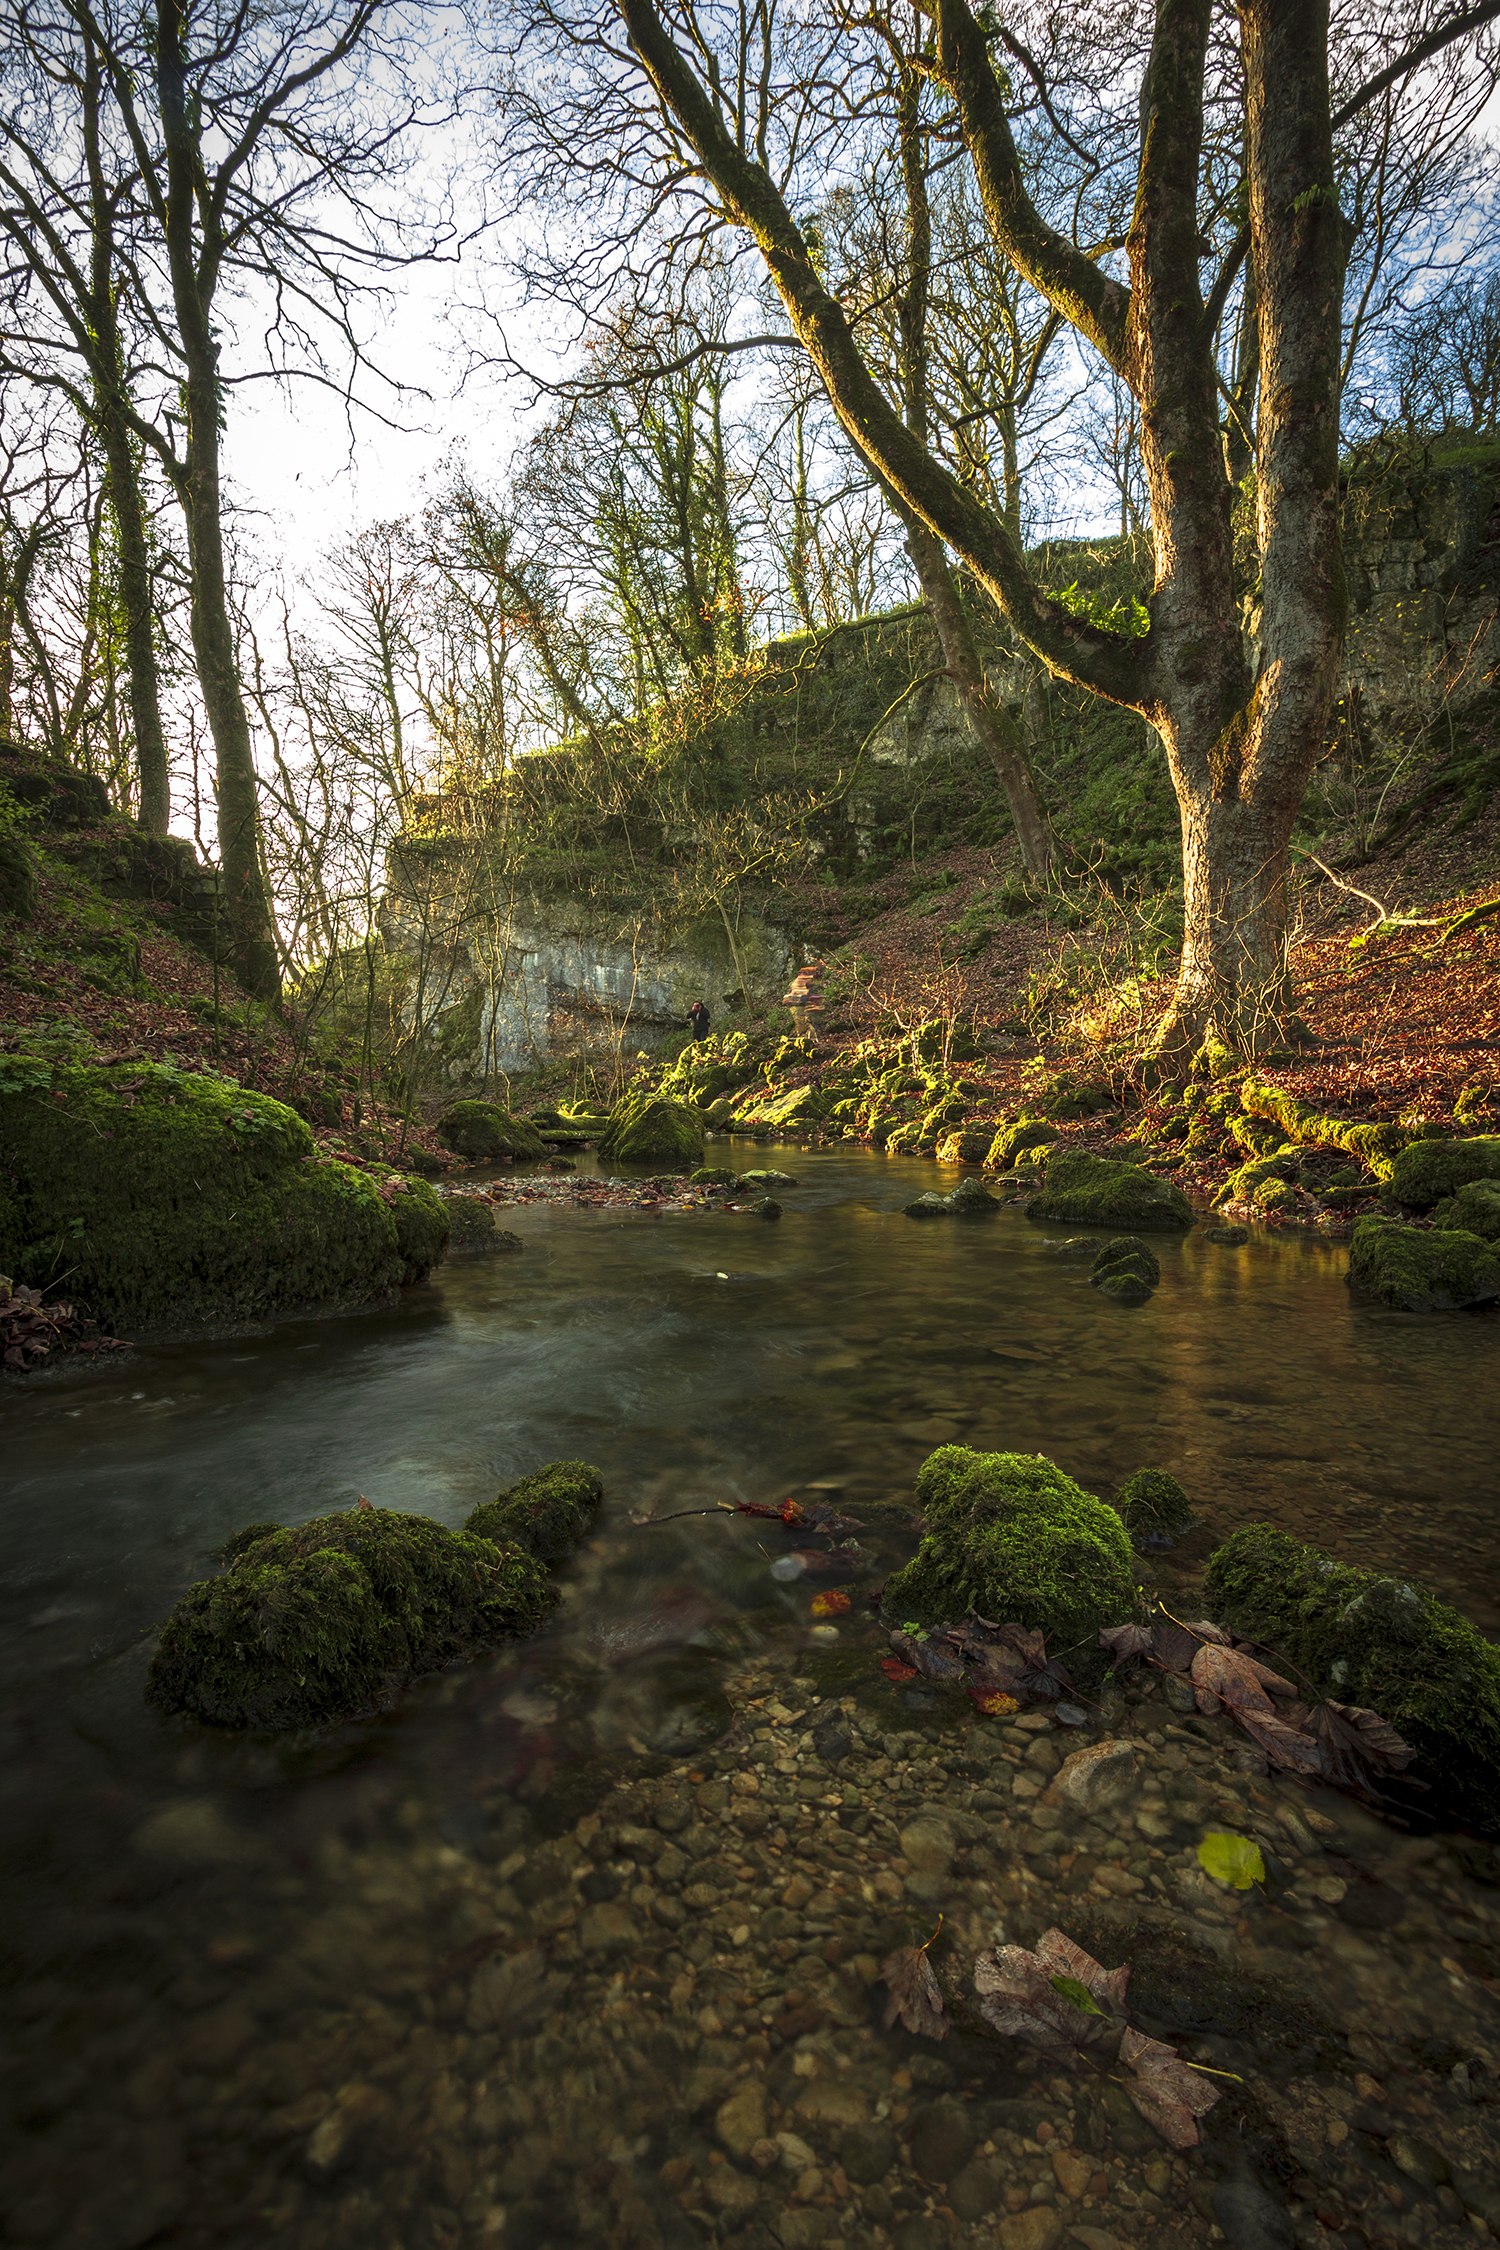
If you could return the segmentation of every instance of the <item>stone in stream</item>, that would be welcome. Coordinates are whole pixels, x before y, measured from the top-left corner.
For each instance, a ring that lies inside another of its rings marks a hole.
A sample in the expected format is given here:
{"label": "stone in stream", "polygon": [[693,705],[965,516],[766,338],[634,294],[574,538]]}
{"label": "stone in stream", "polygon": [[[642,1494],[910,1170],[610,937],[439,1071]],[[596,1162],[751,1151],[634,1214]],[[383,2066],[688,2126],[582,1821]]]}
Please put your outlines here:
{"label": "stone in stream", "polygon": [[1352,1289],[1407,1312],[1453,1311],[1500,1299],[1500,1246],[1462,1228],[1421,1228],[1371,1216],[1355,1222],[1347,1278]]}
{"label": "stone in stream", "polygon": [[1453,1197],[1437,1205],[1433,1213],[1434,1225],[1441,1229],[1455,1229],[1469,1232],[1492,1244],[1500,1243],[1500,1178],[1484,1178],[1464,1184]]}
{"label": "stone in stream", "polygon": [[1092,1285],[1113,1302],[1130,1305],[1146,1302],[1160,1283],[1160,1264],[1146,1244],[1135,1235],[1113,1239],[1100,1250],[1094,1260],[1090,1280]]}
{"label": "stone in stream", "polygon": [[798,1184],[795,1177],[774,1169],[759,1168],[746,1171],[738,1176],[738,1185],[764,1188],[779,1187],[794,1187]]}
{"label": "stone in stream", "polygon": [[1114,1739],[1083,1747],[1066,1758],[1051,1786],[1054,1795],[1075,1811],[1087,1815],[1120,1803],[1135,1788],[1136,1758],[1130,1742]]}
{"label": "stone in stream", "polygon": [[506,1159],[540,1159],[544,1153],[541,1137],[533,1125],[517,1118],[497,1104],[479,1100],[465,1100],[452,1104],[436,1122],[436,1136],[453,1152],[476,1164]]}
{"label": "stone in stream", "polygon": [[1416,1140],[1399,1153],[1392,1166],[1386,1192],[1390,1202],[1408,1209],[1426,1211],[1474,1180],[1500,1180],[1500,1134],[1450,1140]]}
{"label": "stone in stream", "polygon": [[1181,1484],[1168,1472],[1141,1468],[1121,1486],[1116,1499],[1122,1518],[1130,1532],[1139,1538],[1170,1542],[1182,1536],[1195,1520],[1191,1503]]}
{"label": "stone in stream", "polygon": [[1130,1539],[1115,1511],[1084,1491],[1042,1456],[975,1452],[954,1444],[936,1449],[917,1474],[916,1494],[927,1527],[914,1559],[888,1581],[882,1597],[882,1616],[888,1623],[933,1625],[976,1608],[981,1615],[1039,1628],[1065,1647],[1094,1638],[1101,1626],[1126,1620],[1134,1611],[1135,1587]]}
{"label": "stone in stream", "polygon": [[939,2102],[918,2111],[911,2125],[910,2146],[913,2167],[926,2179],[945,2182],[964,2169],[973,2153],[976,2137],[972,2115],[958,2104]]}
{"label": "stone in stream", "polygon": [[698,1113],[681,1102],[639,1091],[627,1095],[610,1111],[607,1125],[599,1143],[600,1162],[665,1162],[678,1166],[684,1175],[700,1165],[703,1154],[703,1125]]}
{"label": "stone in stream", "polygon": [[472,1511],[464,1526],[468,1533],[497,1542],[513,1542],[545,1564],[562,1562],[578,1544],[596,1516],[604,1490],[599,1474],[583,1461],[557,1461],[527,1477]]}
{"label": "stone in stream", "polygon": [[1075,1151],[1061,1151],[1047,1157],[1043,1190],[1027,1205],[1028,1218],[1087,1225],[1142,1229],[1186,1229],[1194,1223],[1191,1206],[1180,1188],[1136,1166]]}
{"label": "stone in stream", "polygon": [[1421,1583],[1365,1570],[1305,1546],[1277,1527],[1263,1523],[1242,1526],[1209,1560],[1205,1591],[1211,1617],[1265,1644],[1299,1668],[1319,1691],[1344,1703],[1375,1710],[1417,1751],[1424,1771],[1468,1818],[1487,1832],[1500,1828],[1500,1651],[1458,1611],[1441,1602]]}

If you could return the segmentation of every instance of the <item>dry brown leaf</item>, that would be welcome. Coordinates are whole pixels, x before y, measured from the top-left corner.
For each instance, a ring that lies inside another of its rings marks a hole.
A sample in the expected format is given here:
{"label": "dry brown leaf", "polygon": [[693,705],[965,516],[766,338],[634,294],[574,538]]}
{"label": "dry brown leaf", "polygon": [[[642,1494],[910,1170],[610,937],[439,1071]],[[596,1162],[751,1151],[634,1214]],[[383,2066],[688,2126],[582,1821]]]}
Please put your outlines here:
{"label": "dry brown leaf", "polygon": [[1130,1968],[1106,1971],[1056,1928],[1047,1930],[1032,1953],[1018,1946],[1004,1946],[976,1958],[973,1979],[981,2013],[1003,2035],[1019,2038],[1044,2052],[1058,2053],[1110,2043],[1118,2038],[1121,2020],[1102,2011],[1092,2014],[1058,1988],[1057,1979],[1077,1984],[1107,2007],[1121,2008]]}
{"label": "dry brown leaf", "polygon": [[879,1976],[889,1989],[884,2021],[887,2030],[892,2028],[898,2017],[909,2032],[939,2040],[946,2036],[952,2024],[925,1947],[903,1947],[889,1954],[881,1965]]}
{"label": "dry brown leaf", "polygon": [[1271,1688],[1289,1697],[1296,1695],[1292,1684],[1241,1651],[1210,1643],[1200,1645],[1190,1667],[1199,1711],[1212,1716],[1222,1702],[1236,1718],[1244,1711],[1270,1712],[1272,1708],[1266,1689]]}
{"label": "dry brown leaf", "polygon": [[1234,1715],[1240,1725],[1265,1751],[1273,1763],[1287,1770],[1310,1774],[1325,1772],[1325,1767],[1318,1742],[1272,1710],[1258,1711],[1241,1707],[1234,1709]]}
{"label": "dry brown leaf", "polygon": [[1222,2088],[1184,2062],[1171,2047],[1127,2027],[1120,2044],[1120,2059],[1133,2074],[1125,2080],[1125,2090],[1140,2114],[1178,2151],[1198,2146],[1200,2138],[1196,2119],[1211,2110],[1221,2097]]}

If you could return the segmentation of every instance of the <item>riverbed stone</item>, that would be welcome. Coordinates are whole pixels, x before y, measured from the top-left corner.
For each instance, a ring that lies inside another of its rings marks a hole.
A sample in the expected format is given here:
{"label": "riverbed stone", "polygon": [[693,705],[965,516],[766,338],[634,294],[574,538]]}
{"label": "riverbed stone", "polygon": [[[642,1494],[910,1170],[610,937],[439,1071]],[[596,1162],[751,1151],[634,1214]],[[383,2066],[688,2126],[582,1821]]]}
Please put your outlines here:
{"label": "riverbed stone", "polygon": [[922,2176],[930,2180],[945,2182],[964,2169],[973,2154],[976,2137],[972,2116],[956,2104],[939,2102],[918,2110],[911,2124],[910,2147],[913,2165]]}
{"label": "riverbed stone", "polygon": [[764,2084],[755,2078],[743,2083],[718,2109],[715,2120],[715,2132],[722,2145],[737,2159],[746,2160],[755,2144],[767,2137],[768,2114],[767,2093]]}
{"label": "riverbed stone", "polygon": [[1082,1747],[1067,1757],[1051,1785],[1053,1795],[1075,1811],[1087,1815],[1118,1805],[1136,1786],[1136,1756],[1129,1741],[1110,1739]]}
{"label": "riverbed stone", "polygon": [[956,1847],[954,1831],[949,1823],[934,1813],[924,1813],[901,1830],[899,1839],[901,1855],[908,1860],[914,1872],[929,1877],[945,1876],[951,1867]]}
{"label": "riverbed stone", "polygon": [[999,2223],[998,2238],[1003,2250],[1055,2250],[1067,2231],[1067,2221],[1054,2207],[1040,2205],[1011,2214]]}
{"label": "riverbed stone", "polygon": [[839,2142],[839,2153],[846,2175],[857,2185],[868,2186],[883,2178],[895,2164],[898,2154],[895,2133],[884,2119],[845,2127]]}
{"label": "riverbed stone", "polygon": [[1211,2199],[1213,2214],[1231,2250],[1292,2250],[1296,2239],[1294,2226],[1282,2203],[1256,2180],[1232,2179],[1215,2186]]}

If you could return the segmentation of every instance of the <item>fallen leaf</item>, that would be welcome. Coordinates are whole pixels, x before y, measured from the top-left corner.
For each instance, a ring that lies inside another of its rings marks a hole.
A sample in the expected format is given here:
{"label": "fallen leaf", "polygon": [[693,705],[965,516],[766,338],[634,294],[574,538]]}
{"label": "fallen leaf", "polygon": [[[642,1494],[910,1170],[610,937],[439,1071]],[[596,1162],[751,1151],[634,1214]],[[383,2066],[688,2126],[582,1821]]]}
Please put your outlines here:
{"label": "fallen leaf", "polygon": [[842,1590],[831,1590],[815,1597],[810,1605],[810,1615],[821,1618],[848,1613],[851,1605],[849,1595]]}
{"label": "fallen leaf", "polygon": [[1188,1670],[1202,1644],[1185,1628],[1172,1621],[1154,1623],[1151,1634],[1153,1658],[1157,1664],[1168,1671],[1183,1672]]}
{"label": "fallen leaf", "polygon": [[906,1683],[919,1676],[915,1667],[893,1656],[888,1656],[880,1660],[880,1668],[887,1678],[896,1683]]}
{"label": "fallen leaf", "polygon": [[1103,2013],[1082,1981],[1063,1975],[1054,1975],[1051,1981],[1054,1990],[1086,2014],[1100,2017]]}
{"label": "fallen leaf", "polygon": [[[1105,2044],[1118,2035],[1130,1967],[1108,1971],[1055,1927],[1042,1934],[1034,1951],[1008,1945],[978,1956],[973,1970],[980,2011],[996,2030],[1050,2053]],[[1096,2005],[1088,2012],[1066,1990],[1074,1982]]]}
{"label": "fallen leaf", "polygon": [[1240,1707],[1233,1713],[1240,1726],[1266,1753],[1273,1763],[1285,1770],[1309,1774],[1322,1774],[1325,1770],[1319,1743],[1288,1719],[1269,1711],[1256,1711]]}
{"label": "fallen leaf", "polygon": [[1002,1689],[971,1685],[967,1692],[976,1709],[983,1715],[991,1717],[1007,1716],[1020,1708],[1019,1700]]}
{"label": "fallen leaf", "polygon": [[900,1630],[890,1635],[892,1649],[926,1678],[943,1681],[954,1681],[963,1677],[963,1665],[937,1637],[921,1639]]}
{"label": "fallen leaf", "polygon": [[1153,1628],[1139,1624],[1127,1623],[1100,1630],[1098,1638],[1099,1646],[1112,1655],[1117,1667],[1139,1661],[1153,1650]]}
{"label": "fallen leaf", "polygon": [[1240,1891],[1248,1891],[1254,1883],[1265,1881],[1266,1870],[1260,1847],[1250,1839],[1223,1832],[1208,1832],[1197,1847],[1198,1863],[1212,1879]]}
{"label": "fallen leaf", "polygon": [[1222,2090],[1182,2060],[1173,2048],[1127,2027],[1120,2042],[1120,2059],[1133,2074],[1125,2082],[1125,2091],[1142,2117],[1179,2151],[1198,2146],[1200,2138],[1196,2119],[1211,2110],[1221,2097]]}
{"label": "fallen leaf", "polygon": [[1244,1711],[1270,1712],[1272,1708],[1266,1689],[1273,1688],[1288,1697],[1296,1696],[1292,1684],[1241,1651],[1208,1642],[1199,1646],[1190,1667],[1199,1711],[1213,1716],[1221,1701],[1236,1718]]}
{"label": "fallen leaf", "polygon": [[1323,1701],[1307,1714],[1304,1724],[1317,1749],[1323,1774],[1330,1780],[1356,1789],[1366,1789],[1375,1775],[1403,1772],[1417,1754],[1379,1715],[1367,1709]]}
{"label": "fallen leaf", "polygon": [[898,2017],[909,2032],[938,2040],[946,2037],[952,2022],[928,1957],[929,1939],[923,1947],[902,1947],[893,1952],[882,1962],[878,1976],[889,1988],[884,2020],[886,2029],[892,2028]]}

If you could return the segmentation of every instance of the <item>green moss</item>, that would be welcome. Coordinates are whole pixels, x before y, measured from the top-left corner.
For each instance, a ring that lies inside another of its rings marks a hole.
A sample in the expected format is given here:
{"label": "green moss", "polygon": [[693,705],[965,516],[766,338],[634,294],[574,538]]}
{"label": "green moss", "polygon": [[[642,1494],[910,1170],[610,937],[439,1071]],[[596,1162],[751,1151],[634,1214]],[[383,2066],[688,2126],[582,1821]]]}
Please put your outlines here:
{"label": "green moss", "polygon": [[500,1105],[482,1101],[466,1100],[454,1104],[438,1119],[435,1131],[446,1146],[472,1163],[492,1162],[508,1158],[539,1159],[544,1153],[541,1137],[532,1124],[513,1116]]}
{"label": "green moss", "polygon": [[700,1165],[703,1153],[703,1127],[699,1115],[681,1102],[642,1092],[628,1094],[612,1111],[598,1151],[605,1162],[666,1163],[686,1174]]}
{"label": "green moss", "polygon": [[1047,1159],[1045,1187],[1027,1208],[1029,1217],[1081,1225],[1155,1229],[1186,1228],[1193,1224],[1192,1208],[1182,1190],[1140,1168],[1080,1152],[1060,1151]]}
{"label": "green moss", "polygon": [[1106,1244],[1094,1258],[1090,1278],[1091,1285],[1116,1302],[1134,1304],[1146,1301],[1160,1283],[1160,1265],[1154,1254],[1139,1237],[1124,1235]]}
{"label": "green moss", "polygon": [[1436,1207],[1433,1216],[1438,1227],[1464,1230],[1491,1243],[1500,1243],[1500,1177],[1480,1179],[1466,1183],[1455,1195]]}
{"label": "green moss", "polygon": [[404,1262],[403,1285],[421,1281],[443,1259],[450,1238],[449,1204],[422,1179],[407,1174],[391,1205],[396,1227],[398,1248]]}
{"label": "green moss", "polygon": [[582,1461],[555,1461],[472,1511],[465,1530],[485,1539],[513,1542],[542,1562],[553,1564],[565,1559],[588,1530],[602,1500],[604,1487],[598,1473]]}
{"label": "green moss", "polygon": [[1438,1601],[1424,1586],[1347,1565],[1300,1543],[1273,1526],[1252,1523],[1238,1531],[1209,1560],[1206,1589],[1209,1612],[1216,1620],[1262,1641],[1306,1674],[1320,1694],[1379,1711],[1418,1751],[1425,1765],[1463,1814],[1492,1830],[1500,1825],[1500,1652],[1457,1611]]}
{"label": "green moss", "polygon": [[[1392,1122],[1355,1122],[1326,1116],[1281,1088],[1247,1077],[1237,1090],[1246,1119],[1270,1120],[1292,1143],[1341,1148],[1359,1159],[1379,1178],[1388,1178],[1395,1163],[1412,1138],[1409,1129]],[[1242,1119],[1231,1117],[1227,1121],[1243,1141]]]}
{"label": "green moss", "polygon": [[1420,1140],[1404,1149],[1391,1168],[1388,1190],[1389,1200],[1406,1208],[1425,1211],[1474,1180],[1500,1177],[1500,1134],[1455,1140]]}
{"label": "green moss", "polygon": [[733,1187],[736,1181],[736,1174],[728,1167],[701,1167],[690,1174],[690,1184],[697,1185]]}
{"label": "green moss", "polygon": [[1042,1120],[1031,1119],[1003,1126],[995,1133],[983,1161],[989,1169],[1005,1170],[1013,1167],[1022,1151],[1054,1142],[1061,1137],[1056,1127]]}
{"label": "green moss", "polygon": [[231,1542],[232,1562],[222,1575],[189,1590],[162,1629],[147,1688],[148,1699],[169,1713],[185,1712],[216,1726],[274,1728],[313,1726],[388,1704],[412,1678],[538,1626],[557,1597],[536,1561],[518,1547],[448,1530],[427,1518],[359,1507],[297,1526]]}
{"label": "green moss", "polygon": [[1188,1529],[1195,1519],[1191,1503],[1181,1484],[1167,1472],[1143,1469],[1134,1473],[1119,1490],[1118,1505],[1123,1521],[1132,1533],[1149,1537],[1155,1535],[1175,1539]]}
{"label": "green moss", "polygon": [[28,921],[35,914],[38,898],[38,872],[36,857],[24,839],[12,826],[0,824],[0,913],[12,916],[19,921]]}
{"label": "green moss", "polygon": [[318,1159],[308,1127],[286,1106],[220,1079],[153,1064],[111,1069],[58,1062],[47,1087],[0,1084],[0,1176],[9,1191],[0,1201],[0,1269],[36,1286],[66,1272],[69,1288],[101,1322],[123,1333],[162,1332],[250,1320],[315,1305],[372,1303],[386,1297],[408,1270],[395,1215],[369,1178],[350,1167]]}
{"label": "green moss", "polygon": [[1500,1298],[1500,1252],[1480,1236],[1460,1229],[1422,1229],[1371,1216],[1355,1222],[1347,1277],[1351,1285],[1391,1306],[1414,1312],[1458,1309]]}
{"label": "green moss", "polygon": [[938,1141],[937,1155],[939,1162],[986,1163],[995,1138],[995,1128],[989,1123],[966,1126],[946,1134]]}
{"label": "green moss", "polygon": [[961,1446],[945,1446],[930,1456],[917,1475],[917,1497],[925,1511],[925,1533],[915,1558],[886,1584],[881,1612],[889,1622],[931,1625],[962,1616],[971,1608],[994,1621],[1014,1621],[1043,1630],[1060,1649],[1092,1641],[1100,1626],[1127,1619],[1136,1603],[1129,1540],[1118,1515],[1040,1456],[978,1453]]}

